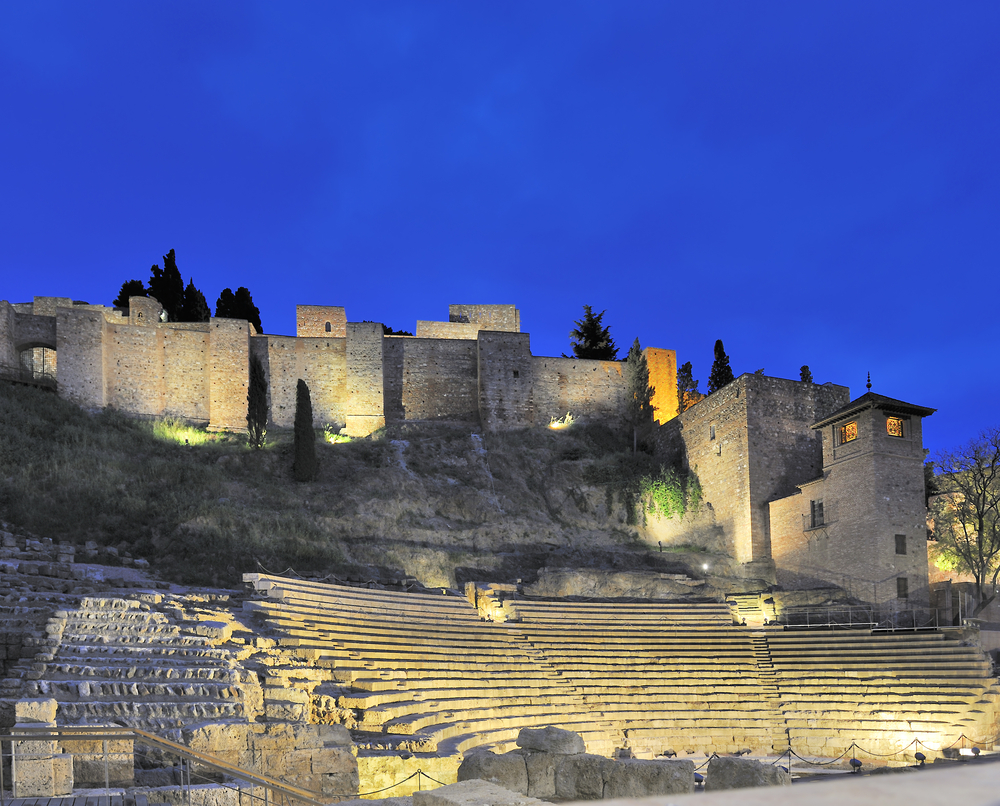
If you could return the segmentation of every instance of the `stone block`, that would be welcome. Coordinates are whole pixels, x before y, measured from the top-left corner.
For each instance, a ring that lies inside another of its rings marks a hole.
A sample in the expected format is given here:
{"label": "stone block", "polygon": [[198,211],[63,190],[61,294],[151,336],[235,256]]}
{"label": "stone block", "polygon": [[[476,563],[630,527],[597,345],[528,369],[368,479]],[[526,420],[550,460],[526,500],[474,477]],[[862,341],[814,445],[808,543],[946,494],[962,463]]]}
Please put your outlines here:
{"label": "stone block", "polygon": [[57,754],[52,758],[53,776],[53,796],[63,796],[72,794],[74,787],[74,762],[73,757],[68,754]]}
{"label": "stone block", "polygon": [[265,701],[263,710],[265,718],[272,720],[294,722],[304,722],[308,715],[307,705],[292,702],[282,701],[277,702],[271,701]]}
{"label": "stone block", "polygon": [[344,725],[338,724],[323,724],[314,727],[318,728],[319,734],[323,742],[324,746],[353,746],[353,740],[349,731]]}
{"label": "stone block", "polygon": [[505,789],[497,784],[477,779],[472,779],[430,790],[413,792],[413,806],[543,806],[543,802]]}
{"label": "stone block", "polygon": [[528,778],[528,790],[527,794],[531,797],[544,799],[554,797],[556,793],[555,786],[555,772],[557,764],[561,757],[554,754],[547,753],[525,752],[524,755]]}
{"label": "stone block", "polygon": [[694,762],[689,760],[666,761],[629,759],[616,761],[604,789],[604,798],[635,798],[690,793],[694,791]]}
{"label": "stone block", "polygon": [[706,773],[705,791],[770,786],[791,786],[790,774],[776,765],[767,764],[753,759],[730,757],[714,757],[709,763]]}
{"label": "stone block", "polygon": [[15,723],[41,723],[49,725],[54,724],[56,718],[57,700],[50,698],[40,698],[36,699],[23,699],[15,702]]}
{"label": "stone block", "polygon": [[583,738],[574,732],[549,726],[541,729],[523,729],[519,732],[516,742],[517,746],[525,749],[557,754],[581,754],[587,752]]}
{"label": "stone block", "polygon": [[233,624],[229,622],[204,620],[195,625],[194,632],[197,635],[210,638],[214,642],[224,643],[230,639],[233,629]]}
{"label": "stone block", "polygon": [[566,800],[595,800],[603,798],[604,786],[615,763],[611,759],[589,754],[566,755],[558,762],[555,773],[555,781],[556,797]]}
{"label": "stone block", "polygon": [[[73,776],[77,786],[103,786],[105,781],[104,740],[73,740],[64,738],[60,743],[61,750],[72,756]],[[117,786],[131,786],[134,781],[134,754],[133,739],[122,739],[107,740],[107,771],[109,784]],[[94,729],[97,733],[101,729],[95,725]]]}
{"label": "stone block", "polygon": [[55,796],[55,774],[52,756],[28,759],[18,756],[16,763],[14,773],[13,797],[17,798],[50,797]]}
{"label": "stone block", "polygon": [[341,747],[331,747],[311,750],[311,768],[313,773],[324,774],[342,774],[357,773],[357,761],[350,749]]}
{"label": "stone block", "polygon": [[491,782],[511,792],[528,795],[528,777],[524,755],[516,753],[497,755],[488,750],[473,753],[465,758],[458,770],[458,781],[482,780]]}

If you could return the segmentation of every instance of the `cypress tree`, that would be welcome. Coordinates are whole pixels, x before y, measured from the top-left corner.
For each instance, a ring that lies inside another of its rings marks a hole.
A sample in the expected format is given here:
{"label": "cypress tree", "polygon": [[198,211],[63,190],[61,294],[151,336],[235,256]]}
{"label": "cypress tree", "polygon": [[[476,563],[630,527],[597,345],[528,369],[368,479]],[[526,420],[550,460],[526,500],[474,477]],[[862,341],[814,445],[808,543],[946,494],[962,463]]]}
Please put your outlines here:
{"label": "cypress tree", "polygon": [[316,440],[313,425],[311,399],[308,387],[303,379],[298,379],[297,384],[296,409],[294,421],[294,455],[293,474],[296,481],[309,481],[315,478],[318,468],[318,462],[315,445]]}
{"label": "cypress tree", "polygon": [[148,285],[148,294],[158,300],[168,315],[170,321],[182,321],[180,317],[184,299],[184,284],[176,264],[175,255],[175,250],[171,249],[167,254],[163,256],[164,266],[162,270],[157,263],[151,267],[151,275]]}
{"label": "cypress tree", "polygon": [[814,383],[813,377],[810,369],[808,365],[803,365],[800,369],[800,381],[808,383]]}
{"label": "cypress tree", "polygon": [[144,283],[140,280],[133,279],[124,282],[122,285],[118,295],[112,303],[115,308],[129,308],[129,298],[135,296],[147,296],[147,292]]}
{"label": "cypress tree", "polygon": [[256,353],[251,352],[249,361],[248,406],[247,418],[248,444],[253,449],[258,450],[264,448],[267,422],[267,383],[261,359]]}
{"label": "cypress tree", "polygon": [[210,311],[204,294],[194,286],[192,277],[184,291],[184,295],[178,321],[187,322],[208,322],[210,318]]}
{"label": "cypress tree", "polygon": [[633,453],[637,453],[639,432],[648,428],[653,420],[653,408],[650,401],[654,391],[649,384],[649,375],[646,357],[642,353],[639,341],[637,337],[630,349],[623,367],[626,386],[626,421],[633,431]]}
{"label": "cypress tree", "polygon": [[677,387],[678,413],[683,413],[704,397],[698,389],[699,381],[693,378],[692,362],[686,362],[677,369]]}
{"label": "cypress tree", "polygon": [[714,359],[708,383],[708,392],[711,394],[734,380],[734,376],[730,364],[730,358],[726,353],[721,339],[716,341],[714,348]]}

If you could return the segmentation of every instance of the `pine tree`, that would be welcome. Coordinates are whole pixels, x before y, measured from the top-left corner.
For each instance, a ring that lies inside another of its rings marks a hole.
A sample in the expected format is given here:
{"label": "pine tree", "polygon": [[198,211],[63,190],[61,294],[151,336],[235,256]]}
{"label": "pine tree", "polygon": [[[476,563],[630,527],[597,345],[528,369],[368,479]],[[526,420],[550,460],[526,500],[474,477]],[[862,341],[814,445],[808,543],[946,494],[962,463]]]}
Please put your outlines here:
{"label": "pine tree", "polygon": [[678,413],[682,413],[705,397],[698,391],[699,381],[693,378],[692,362],[686,362],[677,370],[677,387]]}
{"label": "pine tree", "polygon": [[167,255],[163,255],[164,266],[162,270],[157,263],[151,267],[151,275],[148,285],[148,294],[160,302],[168,315],[169,321],[179,321],[184,298],[184,286],[182,278],[176,266],[175,252],[172,248]]}
{"label": "pine tree", "polygon": [[318,462],[315,445],[316,440],[313,425],[311,400],[308,387],[302,378],[297,380],[296,409],[294,423],[294,455],[293,474],[296,481],[305,482],[315,478],[318,468]]}
{"label": "pine tree", "polygon": [[241,319],[251,322],[259,333],[263,333],[259,310],[253,303],[252,297],[248,289],[240,286],[235,294],[229,287],[224,289],[217,300],[215,316],[221,318],[230,318]]}
{"label": "pine tree", "polygon": [[118,295],[112,303],[113,307],[128,309],[129,305],[129,298],[135,296],[147,296],[147,291],[142,280],[131,279],[123,283]]}
{"label": "pine tree", "polygon": [[248,405],[247,419],[248,443],[251,448],[257,450],[262,449],[265,444],[267,417],[267,383],[262,362],[259,356],[251,351],[249,362]]}
{"label": "pine tree", "polygon": [[650,401],[654,391],[649,384],[649,374],[647,360],[641,350],[639,339],[636,338],[626,358],[623,369],[626,393],[626,422],[632,428],[633,438],[633,454],[637,452],[640,431],[646,431],[652,424],[654,411]]}
{"label": "pine tree", "polygon": [[812,374],[808,365],[803,365],[800,369],[800,381],[806,383],[814,383]]}
{"label": "pine tree", "polygon": [[178,321],[187,322],[208,322],[210,318],[210,311],[204,294],[194,286],[192,277],[184,291],[184,295]]}
{"label": "pine tree", "polygon": [[729,357],[726,353],[721,339],[716,341],[714,348],[714,359],[708,383],[708,393],[710,394],[720,389],[735,379],[730,365],[730,361]]}
{"label": "pine tree", "polygon": [[584,318],[575,322],[576,328],[570,331],[571,345],[575,357],[583,359],[617,360],[618,350],[610,334],[609,328],[602,326],[602,320],[606,310],[598,314],[594,314],[590,305],[584,305]]}

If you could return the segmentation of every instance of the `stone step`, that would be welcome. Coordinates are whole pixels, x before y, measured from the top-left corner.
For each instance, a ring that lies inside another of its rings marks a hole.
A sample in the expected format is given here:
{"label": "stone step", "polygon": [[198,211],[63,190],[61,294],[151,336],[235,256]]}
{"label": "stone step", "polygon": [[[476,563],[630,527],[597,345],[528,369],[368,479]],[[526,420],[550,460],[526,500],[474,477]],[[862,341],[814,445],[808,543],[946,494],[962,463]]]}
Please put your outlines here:
{"label": "stone step", "polygon": [[89,680],[71,681],[54,681],[46,678],[47,689],[46,693],[60,701],[74,700],[99,701],[103,700],[112,701],[141,697],[189,699],[234,699],[241,696],[241,692],[236,686],[229,684],[182,683],[171,685],[158,684],[150,685],[140,682],[125,683],[97,682]]}

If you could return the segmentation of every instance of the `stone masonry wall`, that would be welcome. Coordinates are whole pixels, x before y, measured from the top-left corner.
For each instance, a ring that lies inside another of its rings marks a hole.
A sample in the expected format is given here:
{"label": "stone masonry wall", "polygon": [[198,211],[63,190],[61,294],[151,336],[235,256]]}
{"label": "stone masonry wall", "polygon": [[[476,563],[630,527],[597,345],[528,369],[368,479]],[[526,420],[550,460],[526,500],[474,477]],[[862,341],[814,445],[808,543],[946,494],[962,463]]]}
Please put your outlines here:
{"label": "stone masonry wall", "polygon": [[383,387],[383,329],[380,323],[348,323],[346,359],[347,377],[347,408],[346,417],[347,433],[352,436],[364,436],[383,426],[385,422]]}
{"label": "stone masonry wall", "polygon": [[32,346],[43,346],[55,349],[57,337],[57,319],[55,315],[41,315],[19,314],[15,313],[13,334],[15,354]]}
{"label": "stone masonry wall", "polygon": [[654,417],[655,421],[662,424],[676,416],[678,408],[676,371],[676,351],[659,348],[646,348],[642,351],[646,358],[649,372],[649,383],[654,391],[651,401],[654,408]]}
{"label": "stone masonry wall", "polygon": [[296,305],[296,335],[300,337],[345,338],[347,333],[347,322],[345,308],[340,306],[330,306]]}
{"label": "stone masonry wall", "polygon": [[200,324],[197,328],[162,327],[162,342],[163,414],[207,424],[211,418],[211,402],[208,367],[210,351],[209,340],[209,323]]}
{"label": "stone masonry wall", "polygon": [[13,306],[8,301],[0,301],[0,366],[7,367],[16,367],[18,363],[18,351],[15,345],[15,339],[17,315]]}
{"label": "stone masonry wall", "polygon": [[480,323],[450,322],[442,322],[418,320],[416,326],[416,337],[430,339],[461,339],[476,340],[479,330],[488,329]]}
{"label": "stone masonry wall", "polygon": [[621,415],[624,397],[624,383],[621,363],[616,361],[604,361],[569,358],[532,357],[531,361],[533,381],[534,425],[546,425],[554,418],[560,418],[570,413],[577,417],[616,417]]}
{"label": "stone masonry wall", "polygon": [[315,426],[321,427],[329,423],[344,426],[347,421],[346,363],[347,338],[298,338],[282,336],[254,336],[252,340],[263,361],[268,382],[270,422],[278,427],[292,427],[294,423],[297,379],[302,378],[309,387]]}
{"label": "stone masonry wall", "polygon": [[430,339],[407,337],[387,337],[384,341],[384,375],[387,422],[407,420],[435,419],[439,418],[477,422],[479,418],[477,342],[468,340]]}
{"label": "stone masonry wall", "polygon": [[532,401],[533,373],[533,361],[530,351],[528,334],[481,331],[478,338],[478,371],[479,409],[482,426],[487,430],[495,430],[505,427],[525,427],[532,424],[534,416]]}
{"label": "stone masonry wall", "polygon": [[164,383],[163,360],[164,353],[163,332],[158,327],[123,325],[105,325],[106,400],[108,405],[123,411],[143,415],[154,416],[163,414]]}
{"label": "stone masonry wall", "polygon": [[210,346],[208,359],[210,406],[211,415],[210,428],[241,431],[246,429],[247,398],[250,326],[245,320],[214,318],[209,321]]}
{"label": "stone masonry wall", "polygon": [[449,321],[455,323],[476,323],[482,325],[484,329],[496,331],[515,332],[520,332],[520,312],[514,305],[476,305],[454,304],[449,306]]}
{"label": "stone masonry wall", "polygon": [[105,318],[101,312],[93,310],[76,310],[71,307],[57,309],[57,352],[59,360],[58,383],[60,396],[81,406],[103,408],[107,403],[105,392],[105,369],[104,338]]}

